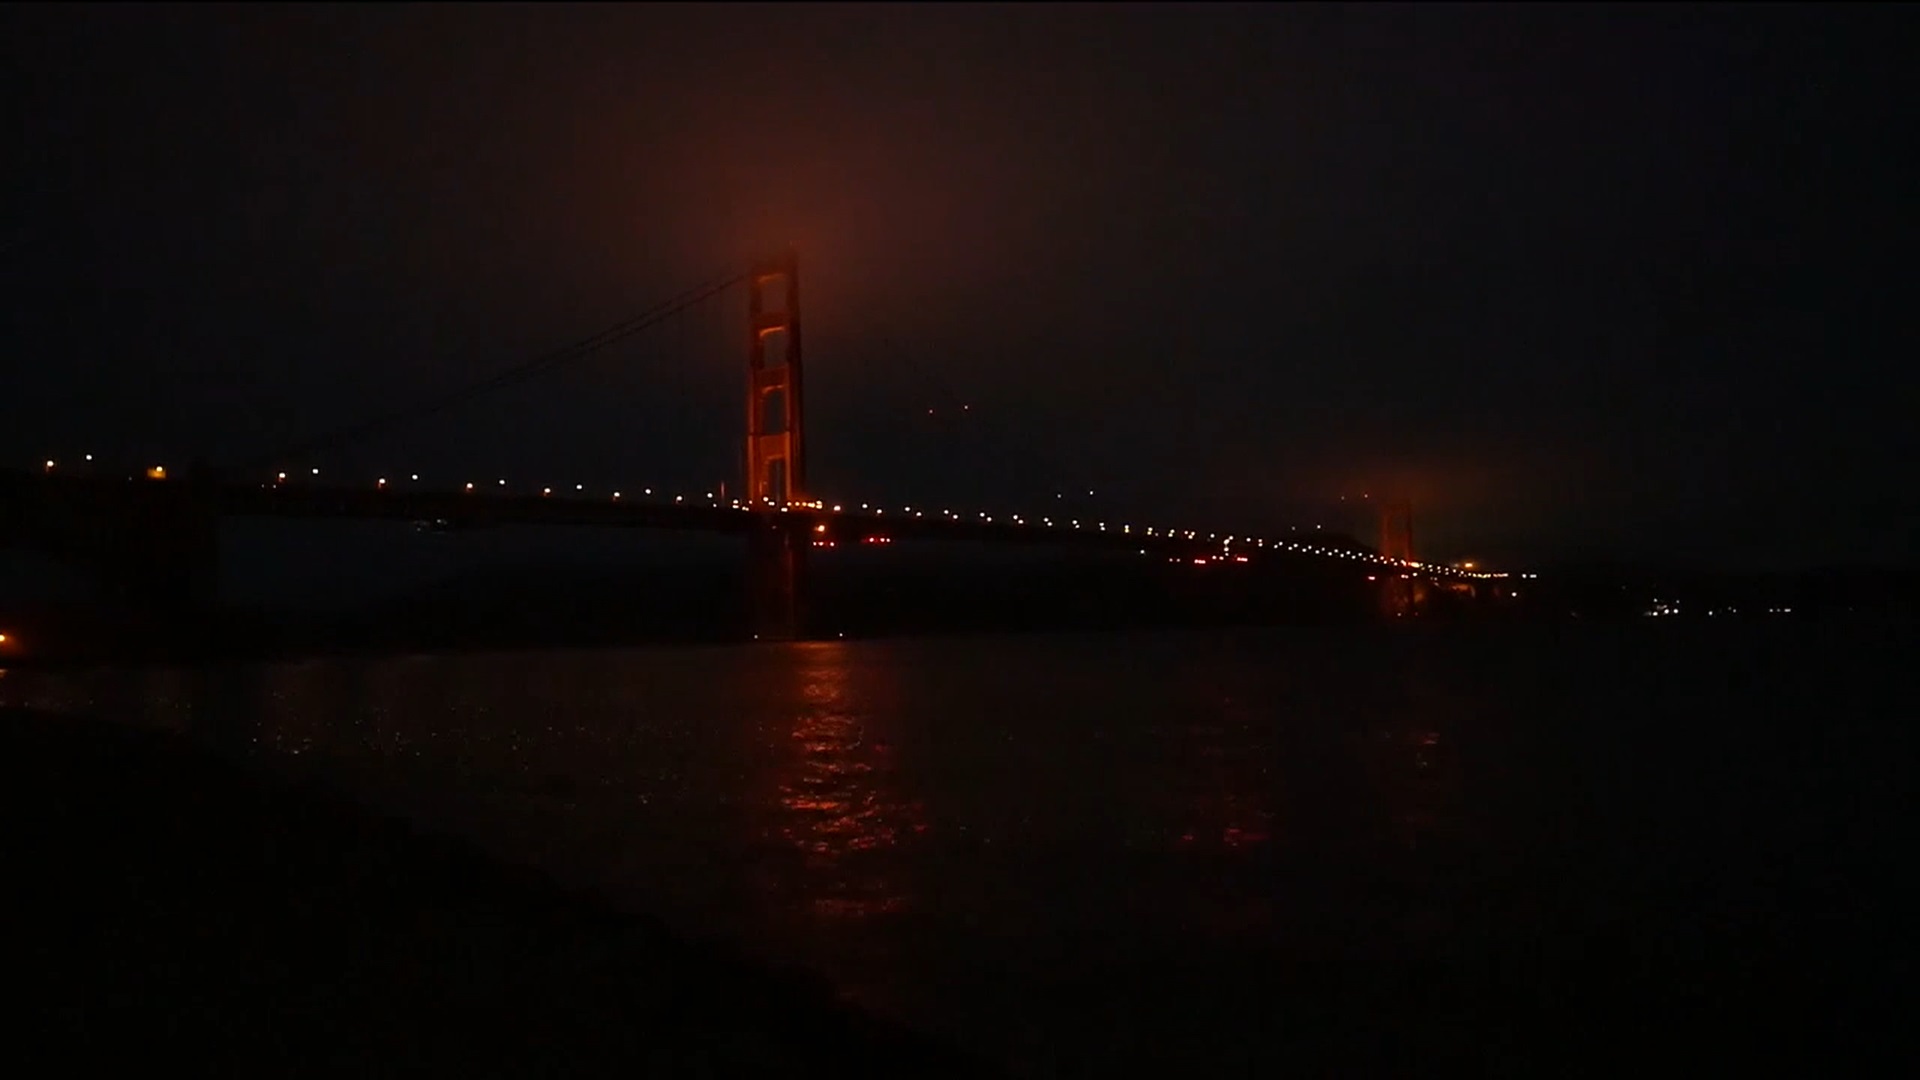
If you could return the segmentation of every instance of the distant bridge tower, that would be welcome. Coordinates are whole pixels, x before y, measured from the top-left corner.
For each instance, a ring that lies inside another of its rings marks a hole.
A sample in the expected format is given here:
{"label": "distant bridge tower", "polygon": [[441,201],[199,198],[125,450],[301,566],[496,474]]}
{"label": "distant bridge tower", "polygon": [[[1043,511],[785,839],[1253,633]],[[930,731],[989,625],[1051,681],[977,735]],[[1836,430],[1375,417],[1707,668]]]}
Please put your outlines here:
{"label": "distant bridge tower", "polygon": [[801,329],[796,254],[791,248],[780,257],[753,266],[748,278],[748,379],[744,497],[755,507],[760,521],[749,537],[748,578],[750,619],[755,636],[762,640],[792,640],[802,633],[805,541],[792,526],[795,520],[778,507],[806,499],[802,377]]}
{"label": "distant bridge tower", "polygon": [[[1389,559],[1410,562],[1414,560],[1410,501],[1388,498],[1379,504],[1379,553]],[[1420,583],[1406,571],[1390,571],[1383,575],[1382,603],[1384,612],[1391,618],[1411,614],[1416,608]]]}
{"label": "distant bridge tower", "polygon": [[1380,528],[1379,551],[1383,557],[1411,562],[1414,558],[1413,551],[1410,501],[1387,499],[1380,504]]}

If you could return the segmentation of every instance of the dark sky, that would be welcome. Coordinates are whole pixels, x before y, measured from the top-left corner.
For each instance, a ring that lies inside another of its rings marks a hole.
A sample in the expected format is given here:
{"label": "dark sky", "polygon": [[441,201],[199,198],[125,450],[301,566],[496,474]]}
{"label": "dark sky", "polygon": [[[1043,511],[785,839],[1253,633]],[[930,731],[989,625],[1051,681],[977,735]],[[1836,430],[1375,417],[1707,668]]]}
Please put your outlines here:
{"label": "dark sky", "polygon": [[[790,242],[801,254],[815,490],[826,496],[1018,509],[1065,491],[1115,518],[1272,526],[1362,492],[1411,496],[1423,555],[1533,561],[1591,555],[1711,559],[1744,565],[1911,558],[1919,528],[1912,323],[1914,13],[1897,7],[862,6],[13,6],[0,15],[10,119],[0,223],[0,455],[24,466],[49,454],[230,463],[493,372]],[[338,476],[386,471],[709,488],[738,472],[743,324],[737,292],[550,380],[333,452],[314,462]]]}

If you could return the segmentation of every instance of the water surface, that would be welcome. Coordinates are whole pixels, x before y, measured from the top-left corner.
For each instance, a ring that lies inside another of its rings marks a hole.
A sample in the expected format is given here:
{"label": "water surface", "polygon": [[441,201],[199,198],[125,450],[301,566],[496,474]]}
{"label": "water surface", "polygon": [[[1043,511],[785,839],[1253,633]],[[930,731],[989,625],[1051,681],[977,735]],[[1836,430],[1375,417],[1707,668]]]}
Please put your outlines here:
{"label": "water surface", "polygon": [[760,955],[817,969],[859,1002],[1041,1073],[1283,1064],[1307,1045],[1358,1065],[1525,1062],[1594,1030],[1594,1009],[1648,1003],[1646,1024],[1793,982],[1809,1040],[1840,1010],[1907,805],[1897,765],[1915,709],[1895,679],[1912,638],[1881,628],[1781,625],[1210,631],[320,660],[246,668],[10,672],[0,682],[5,703],[100,713],[186,732],[231,750],[309,765],[361,797]]}

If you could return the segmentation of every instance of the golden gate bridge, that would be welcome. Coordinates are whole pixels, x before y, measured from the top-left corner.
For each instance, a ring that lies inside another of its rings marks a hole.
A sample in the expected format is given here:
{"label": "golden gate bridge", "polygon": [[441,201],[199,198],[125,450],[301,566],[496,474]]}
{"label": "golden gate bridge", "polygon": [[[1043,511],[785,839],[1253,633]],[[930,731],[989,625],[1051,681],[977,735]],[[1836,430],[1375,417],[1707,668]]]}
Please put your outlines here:
{"label": "golden gate bridge", "polygon": [[[1382,500],[1377,548],[1333,535],[1268,536],[1244,531],[1085,517],[963,511],[929,505],[829,502],[812,496],[807,467],[798,255],[789,251],[737,273],[722,275],[613,326],[464,387],[275,449],[231,473],[154,462],[113,470],[83,454],[79,460],[45,459],[37,469],[0,470],[0,545],[31,548],[79,563],[149,599],[168,604],[201,603],[212,588],[218,565],[218,522],[225,517],[333,518],[408,521],[452,529],[505,525],[555,525],[690,530],[746,537],[749,578],[748,616],[757,639],[788,639],[804,635],[808,554],[817,549],[889,545],[900,540],[957,540],[1115,551],[1197,567],[1296,564],[1351,568],[1378,586],[1390,608],[1406,609],[1421,586],[1465,588],[1501,582],[1509,573],[1421,562],[1413,557],[1410,508],[1404,501]],[[744,474],[738,493],[552,484],[517,486],[500,477],[435,482],[413,472],[372,476],[348,483],[308,461],[337,448],[564,368],[741,285],[746,288]]]}

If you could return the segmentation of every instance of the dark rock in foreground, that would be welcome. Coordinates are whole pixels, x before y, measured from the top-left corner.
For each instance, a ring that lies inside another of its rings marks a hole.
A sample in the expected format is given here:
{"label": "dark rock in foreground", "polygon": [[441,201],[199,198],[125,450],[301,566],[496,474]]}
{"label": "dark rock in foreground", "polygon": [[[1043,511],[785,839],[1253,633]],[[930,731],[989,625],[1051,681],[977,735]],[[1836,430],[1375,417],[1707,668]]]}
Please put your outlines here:
{"label": "dark rock in foreground", "polygon": [[222,761],[181,740],[73,718],[0,709],[16,910],[8,966],[16,992],[15,1028],[70,1063],[89,1055],[268,1075],[289,1073],[578,1074],[985,1076],[986,1068],[842,1006],[819,983],[754,967],[716,948],[688,942],[647,921],[618,914],[387,821]]}

